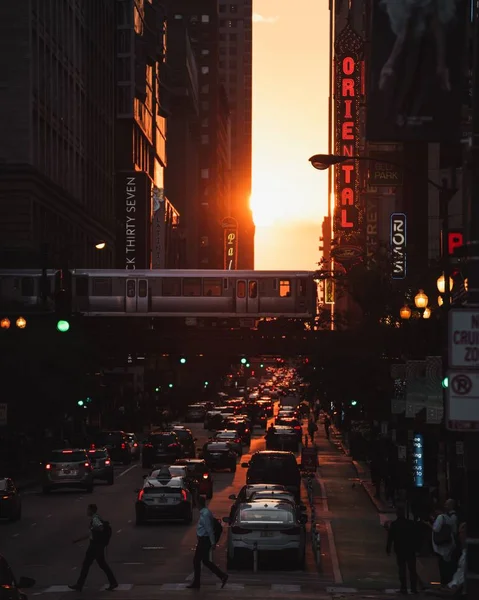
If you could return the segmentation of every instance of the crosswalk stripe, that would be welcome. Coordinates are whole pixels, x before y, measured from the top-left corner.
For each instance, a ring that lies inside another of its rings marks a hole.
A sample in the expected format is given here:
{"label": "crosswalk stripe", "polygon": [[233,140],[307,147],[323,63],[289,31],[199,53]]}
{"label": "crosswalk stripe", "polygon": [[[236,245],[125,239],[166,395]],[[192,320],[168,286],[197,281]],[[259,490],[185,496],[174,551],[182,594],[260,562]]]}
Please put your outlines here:
{"label": "crosswalk stripe", "polygon": [[358,589],[357,588],[339,587],[327,587],[326,590],[329,593],[334,593],[332,594],[341,593],[345,594],[352,593],[357,593]]}

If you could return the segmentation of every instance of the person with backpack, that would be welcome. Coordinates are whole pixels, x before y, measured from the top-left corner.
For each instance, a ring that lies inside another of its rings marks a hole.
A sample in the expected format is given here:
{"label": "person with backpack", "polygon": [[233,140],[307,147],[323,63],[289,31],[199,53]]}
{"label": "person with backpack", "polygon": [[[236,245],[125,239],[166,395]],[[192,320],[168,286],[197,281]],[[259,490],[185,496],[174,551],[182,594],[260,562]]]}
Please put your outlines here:
{"label": "person with backpack", "polygon": [[199,514],[199,518],[197,526],[197,543],[193,560],[194,570],[194,578],[191,584],[186,587],[192,589],[199,589],[201,577],[201,562],[214,574],[221,580],[221,587],[224,587],[228,579],[228,574],[222,572],[220,568],[210,560],[210,550],[214,550],[221,536],[222,530],[221,523],[214,517],[212,513],[206,506],[206,501],[204,497],[200,496],[198,502]]}
{"label": "person with backpack", "polygon": [[437,516],[432,527],[432,543],[433,549],[438,557],[438,562],[441,584],[445,586],[450,582],[454,575],[456,568],[455,560],[456,538],[458,530],[458,521],[455,509],[455,504],[454,500],[450,499],[445,502],[444,511]]}
{"label": "person with backpack", "polygon": [[98,509],[96,504],[89,504],[87,508],[87,514],[90,518],[90,530],[89,535],[73,540],[73,544],[87,539],[91,539],[87,549],[78,580],[76,584],[69,586],[70,589],[80,592],[84,586],[90,567],[95,560],[100,568],[104,571],[110,584],[106,591],[114,591],[118,586],[117,581],[105,558],[105,549],[109,543],[112,534],[112,530],[109,522],[102,520],[98,514]]}

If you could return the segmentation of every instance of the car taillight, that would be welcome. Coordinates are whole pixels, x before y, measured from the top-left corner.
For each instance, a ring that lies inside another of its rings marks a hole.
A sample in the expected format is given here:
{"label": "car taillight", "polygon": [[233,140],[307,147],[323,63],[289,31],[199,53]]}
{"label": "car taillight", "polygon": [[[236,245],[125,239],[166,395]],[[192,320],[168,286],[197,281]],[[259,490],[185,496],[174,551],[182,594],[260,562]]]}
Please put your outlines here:
{"label": "car taillight", "polygon": [[51,464],[46,464],[45,467],[46,470],[51,470]]}
{"label": "car taillight", "polygon": [[239,443],[241,442],[241,438],[236,438],[234,441],[234,443]]}
{"label": "car taillight", "polygon": [[169,448],[177,448],[179,445],[176,443],[171,443],[173,444],[169,444],[168,447]]}
{"label": "car taillight", "polygon": [[139,494],[138,495],[138,499],[139,501],[143,499],[144,494],[144,490],[140,490]]}
{"label": "car taillight", "polygon": [[249,429],[245,429],[245,432],[246,434],[249,433]]}
{"label": "car taillight", "polygon": [[3,496],[2,497],[3,500],[7,500],[11,497],[9,495],[5,495]]}
{"label": "car taillight", "polygon": [[237,534],[247,534],[253,532],[251,531],[253,530],[244,528],[237,526],[233,526],[231,529],[232,533]]}
{"label": "car taillight", "polygon": [[204,473],[203,475],[203,479],[205,479],[205,480],[209,478],[209,474],[208,473]]}
{"label": "car taillight", "polygon": [[85,468],[89,469],[91,468],[91,464],[89,462],[85,462],[84,465]]}
{"label": "car taillight", "polygon": [[138,443],[136,441],[133,445],[134,447],[138,447]]}
{"label": "car taillight", "polygon": [[111,464],[111,462],[108,458],[106,461],[105,459],[105,465],[107,466]]}
{"label": "car taillight", "polygon": [[187,499],[187,494],[185,490],[181,490],[182,497],[183,501],[186,501]]}
{"label": "car taillight", "polygon": [[298,431],[302,430],[301,429],[301,426],[294,426],[294,429]]}
{"label": "car taillight", "polygon": [[153,444],[151,443],[144,443],[144,448],[152,448],[153,446]]}
{"label": "car taillight", "polygon": [[126,444],[124,443],[121,444],[121,449],[125,449],[126,448]]}
{"label": "car taillight", "polygon": [[298,527],[294,527],[292,528],[286,529],[281,531],[282,534],[289,535],[299,535],[301,531],[302,530]]}

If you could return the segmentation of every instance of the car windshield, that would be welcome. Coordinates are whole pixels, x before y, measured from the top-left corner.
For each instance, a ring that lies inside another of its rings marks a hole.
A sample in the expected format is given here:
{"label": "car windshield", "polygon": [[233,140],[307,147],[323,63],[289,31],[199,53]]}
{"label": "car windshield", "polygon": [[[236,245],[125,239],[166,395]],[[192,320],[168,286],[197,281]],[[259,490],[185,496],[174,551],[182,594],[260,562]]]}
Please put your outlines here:
{"label": "car windshield", "polygon": [[191,438],[192,436],[190,431],[186,430],[175,430],[176,435],[181,439],[179,440],[187,440]]}
{"label": "car windshield", "polygon": [[49,463],[64,463],[81,462],[87,460],[84,452],[79,452],[68,451],[64,452],[55,452],[50,456]]}
{"label": "car windshield", "polygon": [[268,509],[250,508],[240,510],[239,520],[243,523],[268,523],[289,524],[294,522],[293,511],[289,511],[284,508],[278,509],[274,508],[269,510]]}
{"label": "car windshield", "polygon": [[173,433],[169,434],[165,433],[166,434],[156,434],[152,435],[149,437],[149,441],[154,444],[170,444],[174,443],[178,441],[177,435]]}
{"label": "car windshield", "polygon": [[106,458],[108,457],[108,453],[104,450],[90,450],[88,453],[89,457],[92,458],[97,459],[102,458]]}
{"label": "car windshield", "polygon": [[277,491],[262,491],[258,492],[253,492],[250,498],[251,500],[268,499],[284,499],[294,501],[294,496],[285,492]]}
{"label": "car windshield", "polygon": [[235,431],[228,431],[226,432],[221,432],[216,435],[217,438],[220,439],[235,439],[237,436],[237,432]]}

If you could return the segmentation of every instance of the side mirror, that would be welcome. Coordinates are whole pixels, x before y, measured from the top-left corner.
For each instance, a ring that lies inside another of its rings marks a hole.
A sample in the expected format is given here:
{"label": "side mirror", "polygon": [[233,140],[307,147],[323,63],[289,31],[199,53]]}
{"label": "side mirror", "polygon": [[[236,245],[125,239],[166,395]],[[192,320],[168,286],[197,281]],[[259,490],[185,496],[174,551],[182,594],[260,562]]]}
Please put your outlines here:
{"label": "side mirror", "polygon": [[241,463],[241,467],[243,468],[247,468],[249,467],[249,463],[247,462],[243,462],[245,463]]}
{"label": "side mirror", "polygon": [[308,519],[307,515],[303,515],[305,514],[301,515],[300,514],[299,521],[302,525],[303,523],[303,525],[308,523]]}
{"label": "side mirror", "polygon": [[234,494],[232,494],[228,496],[228,499],[232,500],[236,500],[237,498],[238,497]]}
{"label": "side mirror", "polygon": [[17,582],[17,586],[22,589],[30,588],[34,586],[36,582],[36,580],[32,578],[26,577],[20,577],[19,581]]}
{"label": "side mirror", "polygon": [[231,521],[230,517],[223,517],[222,521],[227,524],[230,524],[231,522]]}

